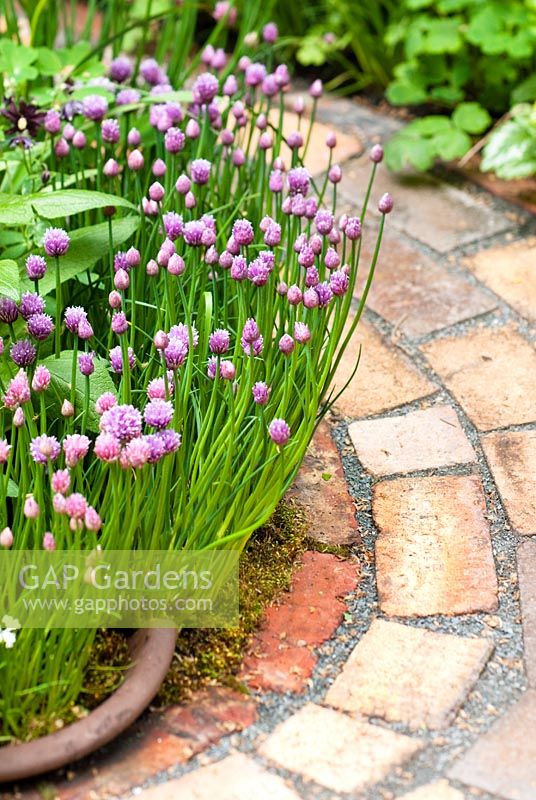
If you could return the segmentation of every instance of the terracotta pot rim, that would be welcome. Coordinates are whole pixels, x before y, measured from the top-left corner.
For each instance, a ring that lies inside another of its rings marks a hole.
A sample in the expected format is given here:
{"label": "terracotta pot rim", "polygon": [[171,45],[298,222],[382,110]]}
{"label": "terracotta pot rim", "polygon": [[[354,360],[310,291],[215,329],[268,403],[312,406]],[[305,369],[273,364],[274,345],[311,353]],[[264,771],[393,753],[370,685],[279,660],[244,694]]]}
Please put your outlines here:
{"label": "terracotta pot rim", "polygon": [[89,754],[111,741],[126,729],[145,709],[157,693],[171,664],[178,632],[173,628],[160,629],[140,629],[131,637],[129,645],[133,661],[124,681],[116,691],[86,717],[77,721],[54,733],[32,741],[0,748],[0,783],[18,781],[60,768]]}

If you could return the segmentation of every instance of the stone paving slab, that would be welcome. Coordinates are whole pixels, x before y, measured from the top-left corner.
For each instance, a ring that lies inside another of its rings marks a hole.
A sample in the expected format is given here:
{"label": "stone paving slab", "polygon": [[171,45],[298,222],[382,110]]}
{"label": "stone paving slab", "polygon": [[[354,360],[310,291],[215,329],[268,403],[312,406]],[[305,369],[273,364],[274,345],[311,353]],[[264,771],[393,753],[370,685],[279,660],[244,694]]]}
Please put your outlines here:
{"label": "stone paving slab", "polygon": [[[445,253],[486,237],[505,231],[512,227],[513,223],[507,216],[493,209],[487,197],[473,195],[426,175],[396,175],[385,169],[379,169],[373,191],[371,208],[375,209],[379,199],[384,192],[389,192],[394,196],[396,213],[392,213],[389,224],[440,253]],[[355,196],[347,187],[366,187],[370,170],[368,156],[353,160],[346,165],[341,190],[341,199],[355,201]]]}
{"label": "stone paving slab", "polygon": [[533,800],[536,796],[536,690],[529,690],[489,729],[449,771],[448,776],[471,786],[482,789],[507,800]]}
{"label": "stone paving slab", "polygon": [[302,566],[294,574],[290,591],[282,596],[279,603],[266,609],[263,625],[253,639],[249,651],[244,660],[240,675],[252,688],[282,692],[286,691],[303,692],[316,664],[316,657],[311,649],[330,638],[340,623],[347,606],[342,598],[356,587],[358,580],[358,568],[356,562],[342,560],[333,554],[309,551],[302,556]]}
{"label": "stone paving slab", "polygon": [[536,688],[536,540],[530,539],[520,544],[517,551],[517,560],[523,628],[524,650],[524,660],[526,673],[531,686]]}
{"label": "stone paving slab", "polygon": [[536,321],[536,237],[531,237],[519,242],[515,242],[502,246],[498,246],[482,251],[463,262],[478,278],[515,309],[524,317],[532,321]]}
{"label": "stone paving slab", "polygon": [[400,800],[464,800],[464,795],[458,790],[453,787],[445,780],[442,780],[424,785],[401,797]]}
{"label": "stone paving slab", "polygon": [[137,795],[142,800],[216,800],[276,800],[299,800],[299,795],[278,776],[270,773],[258,765],[251,759],[240,753],[236,753],[217,763],[205,766],[182,777],[143,791]]}
{"label": "stone paving slab", "polygon": [[482,431],[534,421],[536,417],[536,406],[534,400],[536,393],[536,348],[519,334],[512,325],[500,328],[479,326],[462,336],[439,339],[422,347],[423,352],[436,372],[452,392],[476,427]]}
{"label": "stone paving slab", "polygon": [[536,430],[527,430],[516,432],[500,432],[488,434],[482,438],[482,445],[512,526],[521,534],[536,534]]}
{"label": "stone paving slab", "polygon": [[[420,250],[391,229],[391,216],[382,240],[380,255],[375,271],[374,278],[367,302],[368,307],[392,324],[398,330],[410,338],[419,337],[493,310],[498,305],[496,301],[479,288],[472,285],[466,278],[437,264]],[[356,286],[356,296],[360,297],[374,249],[376,236],[375,226],[367,224],[363,237],[363,248],[362,252],[363,278]]]}
{"label": "stone paving slab", "polygon": [[449,635],[385,620],[376,619],[352,652],[341,673],[327,693],[326,703],[339,709],[396,722],[403,722],[415,731],[421,728],[440,729],[448,726],[477,680],[491,653],[493,646],[490,640]]}
{"label": "stone paving slab", "polygon": [[461,426],[455,410],[448,405],[437,405],[427,409],[414,411],[401,415],[354,422],[349,425],[348,432],[360,461],[365,468],[375,476],[381,476],[475,462],[476,455]]}
{"label": "stone paving slab", "polygon": [[278,765],[336,792],[353,792],[362,791],[372,784],[384,779],[392,768],[407,761],[424,746],[421,741],[313,704],[308,704],[280,725],[259,748],[261,755]]}
{"label": "stone paving slab", "polygon": [[497,606],[497,581],[480,477],[471,476],[439,476],[390,480],[376,484],[373,489],[373,514],[379,533],[376,543],[376,568],[380,607],[385,614],[406,617],[439,614],[451,615],[495,610]]}
{"label": "stone paving slab", "polygon": [[308,535],[318,541],[335,545],[346,545],[357,541],[359,537],[355,515],[354,504],[349,494],[340,457],[336,446],[331,436],[329,424],[324,420],[319,426],[310,444],[304,460],[292,487],[287,496],[296,500],[305,513],[308,524]]}
{"label": "stone paving slab", "polygon": [[361,355],[358,370],[343,393],[334,406],[348,418],[358,418],[380,413],[423,397],[436,391],[437,387],[424,376],[399,349],[390,344],[370,325],[362,320],[339,364],[333,384],[335,391],[340,391],[349,379],[359,356],[359,350],[361,345]]}

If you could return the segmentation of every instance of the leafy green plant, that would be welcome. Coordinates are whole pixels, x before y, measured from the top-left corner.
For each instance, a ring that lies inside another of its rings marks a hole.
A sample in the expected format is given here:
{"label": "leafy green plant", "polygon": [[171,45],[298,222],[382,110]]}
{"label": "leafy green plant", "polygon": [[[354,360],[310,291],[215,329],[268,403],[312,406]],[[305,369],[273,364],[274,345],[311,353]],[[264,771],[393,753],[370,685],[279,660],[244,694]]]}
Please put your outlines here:
{"label": "leafy green plant", "polygon": [[512,109],[509,119],[495,129],[484,149],[481,167],[482,171],[494,171],[498,177],[509,180],[529,177],[536,174],[536,109],[534,105],[528,104],[520,104]]}

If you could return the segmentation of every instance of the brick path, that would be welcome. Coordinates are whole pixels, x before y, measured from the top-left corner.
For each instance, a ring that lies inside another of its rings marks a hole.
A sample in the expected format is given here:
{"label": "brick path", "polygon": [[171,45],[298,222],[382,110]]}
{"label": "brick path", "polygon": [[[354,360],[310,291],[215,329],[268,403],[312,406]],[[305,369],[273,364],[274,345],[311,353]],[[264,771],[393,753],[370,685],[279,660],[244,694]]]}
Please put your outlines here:
{"label": "brick path", "polygon": [[[52,778],[39,787],[20,787],[27,800],[41,796],[77,800],[138,796],[143,800],[280,800],[354,798],[419,800],[536,799],[536,539],[536,355],[533,325],[536,313],[536,227],[533,217],[452,176],[397,181],[383,169],[374,196],[390,189],[396,201],[369,306],[351,351],[341,362],[338,384],[350,373],[360,342],[364,347],[359,371],[329,419],[320,427],[292,494],[308,504],[312,534],[322,541],[349,545],[352,555],[347,561],[330,554],[306,553],[295,574],[292,590],[267,612],[265,624],[254,639],[240,676],[251,688],[250,696],[213,686],[182,707],[148,715],[121,741],[61,778]],[[320,106],[321,121],[345,132],[346,169],[340,197],[341,210],[362,195],[368,163],[361,150],[398,125],[352,102],[327,98]],[[364,242],[365,257],[372,247],[372,236]]]}

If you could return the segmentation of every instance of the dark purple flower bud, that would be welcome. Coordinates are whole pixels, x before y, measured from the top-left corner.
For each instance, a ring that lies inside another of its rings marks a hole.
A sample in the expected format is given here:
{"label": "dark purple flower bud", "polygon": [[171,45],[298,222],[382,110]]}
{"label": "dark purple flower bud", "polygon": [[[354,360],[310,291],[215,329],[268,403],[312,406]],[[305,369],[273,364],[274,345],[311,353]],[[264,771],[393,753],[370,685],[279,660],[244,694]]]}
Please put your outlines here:
{"label": "dark purple flower bud", "polygon": [[37,355],[37,350],[30,340],[24,339],[16,342],[11,346],[10,353],[12,360],[20,367],[27,367],[34,363]]}
{"label": "dark purple flower bud", "polygon": [[211,73],[207,72],[198,76],[193,86],[193,97],[195,102],[201,105],[209,104],[217,95],[219,88],[219,80]]}
{"label": "dark purple flower bud", "polygon": [[44,257],[37,255],[29,255],[26,260],[26,269],[27,275],[30,280],[39,280],[44,277],[47,267],[46,261]]}
{"label": "dark purple flower bud", "polygon": [[54,325],[52,319],[49,315],[43,313],[39,313],[29,317],[27,324],[28,332],[31,336],[39,341],[45,341],[54,329]]}
{"label": "dark purple flower bud", "polygon": [[379,211],[383,214],[387,214],[391,212],[393,208],[394,204],[393,198],[389,193],[385,193],[380,199],[378,206]]}
{"label": "dark purple flower bud", "polygon": [[82,375],[86,376],[90,376],[95,370],[94,362],[95,352],[88,352],[86,353],[81,353],[78,358],[78,362],[80,371]]}
{"label": "dark purple flower bud", "polygon": [[65,138],[61,137],[56,142],[54,146],[54,151],[57,157],[61,159],[66,157],[69,155],[70,149],[68,142]]}
{"label": "dark purple flower bud", "polygon": [[315,288],[318,298],[320,306],[327,306],[331,300],[333,295],[333,292],[330,286],[327,282],[323,282],[318,284]]}
{"label": "dark purple flower bud", "polygon": [[115,119],[104,119],[101,124],[101,129],[103,141],[110,143],[117,143],[120,138],[120,127],[118,121]]}
{"label": "dark purple flower bud", "polygon": [[145,58],[141,61],[140,68],[140,73],[143,78],[149,85],[154,86],[164,82],[165,74],[154,58]]}
{"label": "dark purple flower bud", "polygon": [[115,313],[112,317],[112,321],[111,324],[112,330],[115,334],[120,335],[124,334],[128,329],[128,322],[123,311]]}
{"label": "dark purple flower bud", "polygon": [[109,73],[110,78],[118,83],[122,83],[132,76],[133,70],[131,62],[126,56],[120,55],[111,62]]}
{"label": "dark purple flower bud", "polygon": [[164,140],[165,149],[171,153],[176,153],[182,150],[185,145],[186,138],[183,132],[178,127],[170,127],[166,132]]}
{"label": "dark purple flower bud", "polygon": [[85,97],[82,102],[82,114],[88,119],[99,122],[103,119],[108,111],[108,102],[104,96],[100,95],[91,95]]}
{"label": "dark purple flower bud", "polygon": [[62,256],[69,250],[70,238],[66,231],[60,228],[48,228],[45,232],[43,240],[43,246],[47,255],[51,257],[57,257]]}
{"label": "dark purple flower bud", "polygon": [[383,147],[379,144],[374,144],[370,151],[369,156],[372,162],[376,163],[380,163],[383,159],[384,153]]}
{"label": "dark purple flower bud", "polygon": [[60,114],[55,110],[51,109],[46,112],[44,123],[44,127],[47,132],[51,134],[56,134],[60,131],[61,127],[61,119]]}
{"label": "dark purple flower bud", "polygon": [[36,314],[42,314],[45,310],[45,301],[38,293],[26,292],[22,294],[19,310],[21,315],[25,320],[29,320],[30,317]]}

